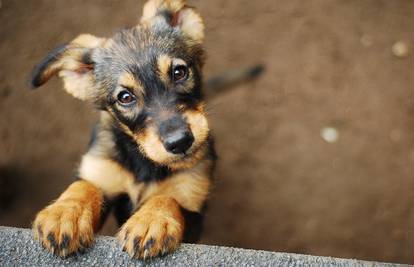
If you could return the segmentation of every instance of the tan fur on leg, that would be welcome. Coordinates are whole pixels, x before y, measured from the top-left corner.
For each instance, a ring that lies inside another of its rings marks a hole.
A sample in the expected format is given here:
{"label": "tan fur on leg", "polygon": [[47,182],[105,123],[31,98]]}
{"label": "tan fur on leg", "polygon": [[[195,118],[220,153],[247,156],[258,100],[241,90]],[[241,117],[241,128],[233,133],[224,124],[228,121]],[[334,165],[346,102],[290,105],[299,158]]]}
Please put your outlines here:
{"label": "tan fur on leg", "polygon": [[33,224],[34,237],[42,243],[42,245],[54,253],[64,257],[89,246],[93,243],[94,237],[94,232],[98,228],[103,197],[101,191],[90,183],[86,181],[77,181],[70,186],[56,201],[39,212]]}
{"label": "tan fur on leg", "polygon": [[175,250],[179,245],[183,237],[184,223],[184,219],[177,201],[170,197],[158,196],[150,199],[125,223],[118,234],[118,238],[123,245],[123,249],[127,251],[131,257],[144,259],[164,254]]}

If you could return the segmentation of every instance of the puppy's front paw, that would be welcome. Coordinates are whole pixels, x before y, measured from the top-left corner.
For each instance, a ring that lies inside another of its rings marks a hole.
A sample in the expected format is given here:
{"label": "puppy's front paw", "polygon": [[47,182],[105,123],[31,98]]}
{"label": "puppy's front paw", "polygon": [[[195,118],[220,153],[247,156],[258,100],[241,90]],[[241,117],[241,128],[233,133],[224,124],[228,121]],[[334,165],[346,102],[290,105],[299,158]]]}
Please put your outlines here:
{"label": "puppy's front paw", "polygon": [[167,199],[157,199],[160,201],[151,202],[147,203],[124,224],[118,234],[118,238],[122,245],[123,249],[133,258],[145,259],[168,253],[175,250],[179,245],[183,236],[183,218],[178,205],[175,200]]}
{"label": "puppy's front paw", "polygon": [[93,242],[94,238],[93,221],[93,215],[91,209],[81,201],[69,200],[58,201],[39,212],[33,224],[34,237],[39,240],[43,246],[53,253],[64,257],[90,246]]}

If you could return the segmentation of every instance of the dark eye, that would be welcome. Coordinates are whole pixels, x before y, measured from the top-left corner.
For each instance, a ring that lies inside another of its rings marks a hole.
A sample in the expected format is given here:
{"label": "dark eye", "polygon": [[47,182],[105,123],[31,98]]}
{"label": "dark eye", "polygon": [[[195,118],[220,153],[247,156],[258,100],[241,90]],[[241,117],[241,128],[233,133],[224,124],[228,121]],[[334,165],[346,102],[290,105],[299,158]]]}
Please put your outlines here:
{"label": "dark eye", "polygon": [[124,104],[128,104],[133,102],[135,99],[134,95],[129,92],[125,90],[123,91],[122,91],[117,95],[117,99],[120,103]]}
{"label": "dark eye", "polygon": [[174,82],[177,82],[182,81],[186,79],[188,75],[188,68],[184,65],[180,65],[173,67],[172,76]]}

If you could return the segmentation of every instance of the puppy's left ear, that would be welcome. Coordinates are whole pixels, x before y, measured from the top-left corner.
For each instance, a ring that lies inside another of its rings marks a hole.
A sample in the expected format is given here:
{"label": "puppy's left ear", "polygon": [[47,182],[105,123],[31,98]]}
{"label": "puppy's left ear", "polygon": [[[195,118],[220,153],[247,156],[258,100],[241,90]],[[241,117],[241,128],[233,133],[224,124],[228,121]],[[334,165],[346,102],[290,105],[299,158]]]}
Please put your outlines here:
{"label": "puppy's left ear", "polygon": [[87,34],[81,34],[71,42],[55,49],[46,56],[33,70],[31,83],[34,88],[39,87],[48,81],[53,76],[57,74],[61,77],[64,83],[64,89],[69,93],[78,99],[85,100],[92,98],[94,94],[94,76],[93,71],[94,67],[94,63],[91,58],[93,50],[102,45],[106,39],[97,37]]}
{"label": "puppy's left ear", "polygon": [[181,32],[193,41],[200,44],[203,42],[204,36],[204,24],[200,15],[192,8],[187,6],[185,0],[149,0],[145,5],[143,11],[143,15],[141,19],[141,23],[153,25],[161,22],[170,24],[170,26],[179,28]]}

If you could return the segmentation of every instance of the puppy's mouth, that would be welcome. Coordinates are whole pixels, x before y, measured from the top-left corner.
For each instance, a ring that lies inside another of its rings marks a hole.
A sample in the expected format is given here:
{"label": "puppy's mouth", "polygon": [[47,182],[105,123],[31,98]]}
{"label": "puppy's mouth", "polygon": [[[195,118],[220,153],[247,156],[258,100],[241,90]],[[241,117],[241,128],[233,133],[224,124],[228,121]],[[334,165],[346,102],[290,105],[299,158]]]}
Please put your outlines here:
{"label": "puppy's mouth", "polygon": [[205,143],[202,144],[198,144],[200,145],[192,147],[185,153],[175,155],[169,160],[164,164],[173,170],[184,169],[185,169],[189,168],[193,166],[206,155],[206,147]]}
{"label": "puppy's mouth", "polygon": [[202,145],[193,145],[191,148],[186,151],[182,153],[178,154],[174,154],[168,153],[172,155],[172,159],[171,162],[176,163],[174,162],[184,161],[190,159],[201,150]]}

